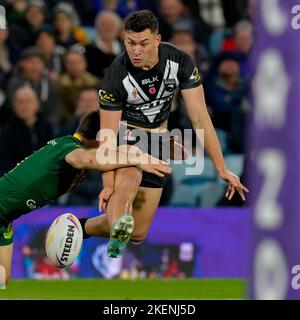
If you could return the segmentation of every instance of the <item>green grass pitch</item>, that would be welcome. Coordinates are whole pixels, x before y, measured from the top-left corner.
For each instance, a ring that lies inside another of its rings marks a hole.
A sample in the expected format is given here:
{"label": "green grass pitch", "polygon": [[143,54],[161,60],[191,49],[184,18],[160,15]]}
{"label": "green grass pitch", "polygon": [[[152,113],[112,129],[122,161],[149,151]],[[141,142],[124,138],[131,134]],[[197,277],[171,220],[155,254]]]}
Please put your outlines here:
{"label": "green grass pitch", "polygon": [[0,300],[5,299],[33,299],[78,300],[108,300],[131,299],[189,299],[246,299],[246,281],[241,279],[197,279],[167,280],[114,280],[92,279],[75,279],[70,281],[60,280],[12,280],[5,290],[0,290]]}

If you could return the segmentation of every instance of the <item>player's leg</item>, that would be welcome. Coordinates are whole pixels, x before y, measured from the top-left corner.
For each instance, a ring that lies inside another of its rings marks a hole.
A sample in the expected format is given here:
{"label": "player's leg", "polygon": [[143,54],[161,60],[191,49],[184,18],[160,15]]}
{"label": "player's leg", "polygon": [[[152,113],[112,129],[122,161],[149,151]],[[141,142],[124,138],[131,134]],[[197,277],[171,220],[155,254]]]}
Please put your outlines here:
{"label": "player's leg", "polygon": [[132,215],[132,205],[137,193],[142,177],[142,172],[138,169],[134,167],[128,168],[123,168],[116,170],[115,177],[115,188],[114,192],[110,198],[107,205],[107,210],[106,210],[108,222],[110,226],[114,225],[123,215]]}
{"label": "player's leg", "polygon": [[[123,175],[120,171],[116,177],[116,188],[122,197],[113,197],[114,195],[109,199],[107,211],[117,207],[116,203],[110,204],[111,200],[117,202],[120,198],[124,197],[123,207],[119,206],[116,211],[120,215],[115,217],[116,221],[112,226],[109,222],[109,212],[100,216],[86,220],[84,226],[85,233],[89,236],[95,236],[106,237],[110,236],[110,242],[108,246],[108,252],[111,257],[117,257],[121,255],[124,248],[130,238],[135,242],[139,242],[144,240],[146,236],[151,223],[154,216],[160,200],[162,192],[162,188],[136,187],[136,183],[125,183],[132,180],[128,173]],[[131,213],[131,211],[134,218],[134,228],[131,220],[126,221]],[[132,213],[132,203],[135,196],[133,211]],[[128,211],[123,211],[126,207]],[[129,213],[124,216],[124,212]],[[119,234],[121,239],[118,239]],[[138,194],[136,190],[139,190]]]}
{"label": "player's leg", "polygon": [[134,226],[134,220],[132,216],[132,205],[137,193],[142,177],[141,171],[134,167],[132,168],[125,168],[116,170],[115,179],[115,191],[108,201],[106,213],[108,222],[110,226],[110,240],[108,246],[108,255],[111,257],[116,258],[121,255],[132,234]]}
{"label": "player's leg", "polygon": [[92,218],[88,218],[78,219],[81,223],[83,230],[84,238],[93,237],[93,236],[100,237],[109,238],[110,236],[110,226],[108,222],[107,216],[106,214],[102,214],[100,215]]}
{"label": "player's leg", "polygon": [[[137,195],[133,203],[133,216],[135,221],[135,225],[132,238],[133,237],[141,240],[147,233],[148,229],[156,210],[159,203],[162,192],[162,188],[149,188],[139,187]],[[86,237],[100,237],[109,238],[110,234],[110,226],[108,222],[107,214],[102,214],[92,218],[79,219],[86,235]]]}
{"label": "player's leg", "polygon": [[[7,284],[10,279],[11,272],[11,268],[13,249],[13,244],[9,244],[11,245],[0,246],[0,282],[4,281],[3,280],[2,277],[4,276],[5,283]],[[4,275],[3,273],[4,271]]]}
{"label": "player's leg", "polygon": [[[2,278],[4,276],[4,278],[6,285],[10,279],[13,249],[13,233],[12,224],[8,224],[10,225],[7,227],[0,227],[0,272]],[[1,282],[4,279],[0,279]]]}
{"label": "player's leg", "polygon": [[[138,190],[137,195],[133,203],[133,210],[132,214],[134,218],[135,223],[131,239],[135,242],[143,241],[145,238],[160,201],[161,196],[163,188],[151,188],[139,187]],[[110,226],[108,222],[107,214],[103,214],[96,217],[85,219],[84,228],[84,232],[88,236],[93,236],[109,238],[110,234]],[[80,219],[81,221],[84,219]]]}
{"label": "player's leg", "polygon": [[146,238],[149,228],[154,217],[159,204],[163,189],[164,188],[152,188],[140,187],[138,191],[137,196],[133,204],[133,215],[135,223],[134,231],[131,237],[131,241],[136,243],[140,243]]}

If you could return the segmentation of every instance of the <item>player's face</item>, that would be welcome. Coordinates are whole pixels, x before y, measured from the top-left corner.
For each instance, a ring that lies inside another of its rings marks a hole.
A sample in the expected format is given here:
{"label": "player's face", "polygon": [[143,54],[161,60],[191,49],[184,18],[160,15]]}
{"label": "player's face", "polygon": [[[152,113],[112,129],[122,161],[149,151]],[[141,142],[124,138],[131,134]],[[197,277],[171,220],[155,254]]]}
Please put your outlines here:
{"label": "player's face", "polygon": [[161,36],[156,33],[152,33],[150,29],[147,29],[141,32],[128,31],[124,32],[124,41],[127,53],[133,65],[138,68],[150,68],[154,66],[157,62],[158,58],[158,47],[161,40]]}

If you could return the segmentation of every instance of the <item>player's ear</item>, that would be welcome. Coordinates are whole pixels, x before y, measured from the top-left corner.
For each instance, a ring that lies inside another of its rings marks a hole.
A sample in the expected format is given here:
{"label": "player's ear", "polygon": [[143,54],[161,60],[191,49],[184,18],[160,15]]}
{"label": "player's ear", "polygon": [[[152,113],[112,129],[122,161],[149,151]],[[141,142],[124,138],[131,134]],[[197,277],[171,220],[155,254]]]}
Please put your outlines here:
{"label": "player's ear", "polygon": [[161,35],[159,34],[157,34],[156,39],[156,44],[158,47],[161,41]]}

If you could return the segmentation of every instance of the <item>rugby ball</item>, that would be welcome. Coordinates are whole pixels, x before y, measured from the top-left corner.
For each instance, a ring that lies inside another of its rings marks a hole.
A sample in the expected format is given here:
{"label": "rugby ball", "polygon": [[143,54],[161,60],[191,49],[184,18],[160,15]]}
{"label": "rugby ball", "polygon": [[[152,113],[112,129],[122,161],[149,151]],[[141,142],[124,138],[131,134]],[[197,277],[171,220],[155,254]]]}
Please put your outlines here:
{"label": "rugby ball", "polygon": [[82,245],[83,238],[83,234],[81,225],[78,219],[74,215],[70,213],[66,213],[59,216],[55,219],[48,230],[46,238],[45,247],[48,258],[53,265],[58,268],[63,268],[71,266],[75,260],[79,253]]}

